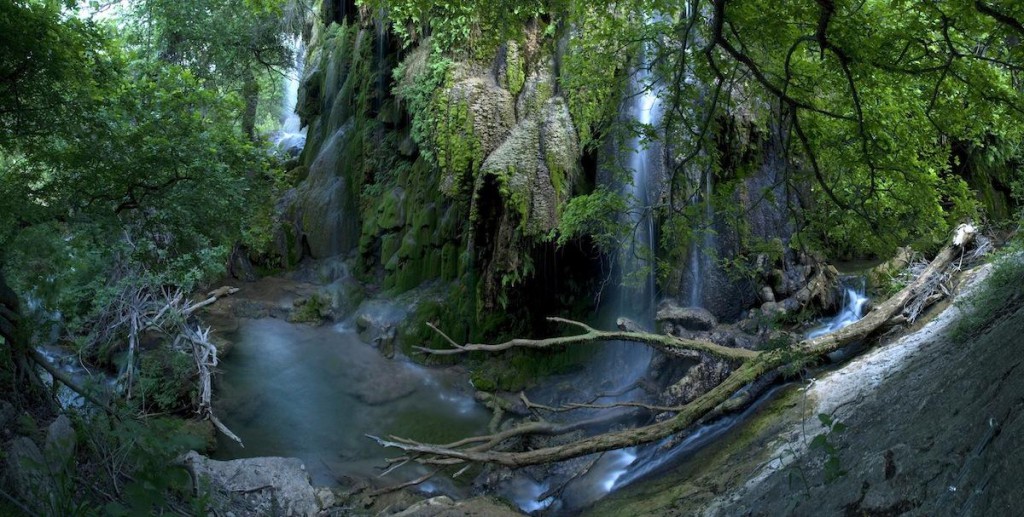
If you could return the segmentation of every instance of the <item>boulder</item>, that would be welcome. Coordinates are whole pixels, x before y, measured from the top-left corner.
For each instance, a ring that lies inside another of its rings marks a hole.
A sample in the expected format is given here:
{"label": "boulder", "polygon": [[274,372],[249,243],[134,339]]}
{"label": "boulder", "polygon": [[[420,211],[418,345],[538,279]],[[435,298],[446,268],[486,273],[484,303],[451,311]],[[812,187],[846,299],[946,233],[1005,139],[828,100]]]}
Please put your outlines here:
{"label": "boulder", "polygon": [[65,415],[61,415],[48,426],[44,450],[49,465],[52,472],[56,472],[68,467],[75,454],[77,442],[77,437],[69,419]]}
{"label": "boulder", "polygon": [[661,303],[657,312],[656,319],[659,324],[668,323],[693,331],[707,331],[713,329],[718,323],[714,315],[706,309],[695,307],[680,307],[672,300],[667,300]]}
{"label": "boulder", "polygon": [[52,493],[54,479],[48,472],[46,459],[36,443],[26,437],[19,437],[10,442],[6,451],[6,475],[15,493],[19,500],[39,504],[48,499],[47,494]]}
{"label": "boulder", "polygon": [[627,332],[646,332],[638,323],[631,319],[624,317],[618,317],[617,320],[617,328],[622,331]]}
{"label": "boulder", "polygon": [[180,459],[198,482],[208,481],[215,500],[227,498],[233,506],[244,506],[243,514],[266,515],[312,516],[321,511],[320,500],[301,461],[295,458],[271,457],[262,457],[225,461],[211,460],[194,451],[190,451]]}

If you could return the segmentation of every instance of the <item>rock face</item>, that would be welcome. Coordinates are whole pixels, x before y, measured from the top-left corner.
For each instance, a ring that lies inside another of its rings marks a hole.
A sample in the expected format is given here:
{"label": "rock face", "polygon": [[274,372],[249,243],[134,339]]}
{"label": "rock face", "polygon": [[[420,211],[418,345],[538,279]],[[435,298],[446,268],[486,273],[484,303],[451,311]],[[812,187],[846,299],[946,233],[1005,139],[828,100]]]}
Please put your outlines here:
{"label": "rock face", "polygon": [[211,460],[191,450],[181,459],[197,480],[208,480],[215,498],[227,499],[232,507],[244,506],[242,513],[250,515],[314,516],[322,509],[304,466],[300,460],[293,458],[265,457],[225,461]]}
{"label": "rock face", "polygon": [[708,392],[722,382],[732,371],[727,361],[702,353],[698,363],[687,371],[685,375],[665,391],[665,398],[668,404],[685,404]]}
{"label": "rock face", "polygon": [[665,300],[659,306],[656,319],[659,325],[667,324],[676,325],[686,330],[695,331],[708,331],[713,329],[719,323],[714,315],[706,309],[698,307],[681,307],[673,300]]}

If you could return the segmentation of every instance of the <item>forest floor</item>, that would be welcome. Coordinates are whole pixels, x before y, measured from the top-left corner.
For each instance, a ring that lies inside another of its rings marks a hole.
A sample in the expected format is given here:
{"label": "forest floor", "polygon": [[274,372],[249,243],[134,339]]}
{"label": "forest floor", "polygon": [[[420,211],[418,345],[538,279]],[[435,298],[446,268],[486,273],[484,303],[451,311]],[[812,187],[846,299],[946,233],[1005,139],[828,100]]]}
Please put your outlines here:
{"label": "forest floor", "polygon": [[[961,302],[942,308],[930,322],[904,336],[887,341],[845,365],[784,392],[759,415],[670,473],[612,495],[587,514],[605,515],[949,515],[1011,515],[1020,496],[1015,482],[1024,474],[1024,379],[1017,370],[1024,361],[1024,307],[1004,307],[1007,314],[960,343],[951,334],[965,309]],[[985,266],[965,275],[960,300],[983,280],[992,266]]]}

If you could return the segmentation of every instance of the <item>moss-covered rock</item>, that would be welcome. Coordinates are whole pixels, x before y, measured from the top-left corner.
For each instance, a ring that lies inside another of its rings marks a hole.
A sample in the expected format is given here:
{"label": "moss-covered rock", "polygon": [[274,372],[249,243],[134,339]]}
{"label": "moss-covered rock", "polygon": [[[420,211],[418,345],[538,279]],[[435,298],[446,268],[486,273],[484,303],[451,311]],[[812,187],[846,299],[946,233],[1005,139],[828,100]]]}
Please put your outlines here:
{"label": "moss-covered rock", "polygon": [[402,208],[404,197],[404,192],[400,189],[393,189],[386,194],[379,202],[376,220],[377,226],[380,230],[389,231],[394,231],[400,228],[404,223],[404,216]]}
{"label": "moss-covered rock", "polygon": [[525,81],[516,103],[516,109],[520,120],[537,116],[542,110],[547,101],[554,96],[556,79],[554,75],[552,62],[548,61],[543,61],[533,68]]}

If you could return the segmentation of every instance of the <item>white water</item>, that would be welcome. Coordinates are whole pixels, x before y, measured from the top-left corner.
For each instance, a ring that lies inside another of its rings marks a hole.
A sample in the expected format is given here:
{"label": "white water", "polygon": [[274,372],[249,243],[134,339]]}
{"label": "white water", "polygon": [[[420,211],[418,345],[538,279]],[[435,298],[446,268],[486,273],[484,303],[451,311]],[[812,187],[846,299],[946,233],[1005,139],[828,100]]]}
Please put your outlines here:
{"label": "white water", "polygon": [[[617,294],[620,314],[632,317],[643,326],[652,323],[656,291],[653,262],[655,251],[652,203],[655,178],[661,158],[660,148],[655,141],[648,139],[643,132],[633,137],[628,151],[630,155],[628,167],[631,172],[631,182],[624,187],[623,192],[629,206],[628,219],[632,233],[628,244],[620,255],[620,265],[624,284]],[[632,105],[629,110],[630,116],[645,129],[653,128],[657,131],[661,116],[660,88],[650,72],[648,58],[644,53],[633,76],[631,89],[633,93]]]}
{"label": "white water", "polygon": [[306,138],[306,129],[301,127],[301,120],[296,111],[298,92],[304,67],[304,45],[300,36],[294,36],[289,41],[288,47],[294,52],[293,67],[286,72],[284,79],[281,113],[281,126],[273,140],[276,147],[286,154],[297,154],[303,148]]}
{"label": "white water", "polygon": [[836,316],[808,332],[807,337],[812,338],[818,337],[840,329],[849,325],[859,320],[863,315],[865,305],[868,299],[865,293],[865,287],[862,279],[857,286],[843,286],[844,298],[842,308]]}

